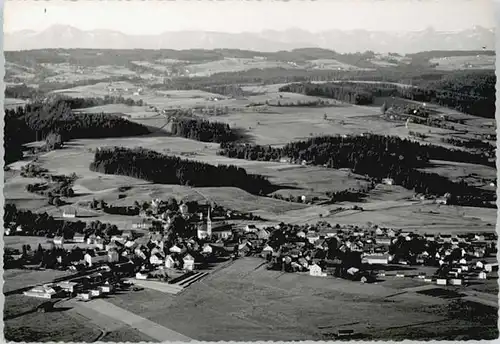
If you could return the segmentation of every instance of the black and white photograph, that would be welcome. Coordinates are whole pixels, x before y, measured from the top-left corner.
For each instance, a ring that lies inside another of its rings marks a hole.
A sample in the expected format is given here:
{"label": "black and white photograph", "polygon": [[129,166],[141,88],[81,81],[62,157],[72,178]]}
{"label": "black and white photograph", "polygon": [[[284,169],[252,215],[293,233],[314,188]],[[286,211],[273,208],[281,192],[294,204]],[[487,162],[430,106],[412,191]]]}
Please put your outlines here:
{"label": "black and white photograph", "polygon": [[3,5],[3,137],[4,141],[3,216],[3,333],[6,342],[108,342],[403,341],[462,341],[498,339],[498,301],[497,215],[495,31],[500,4],[492,0],[332,0],[120,1],[6,0]]}

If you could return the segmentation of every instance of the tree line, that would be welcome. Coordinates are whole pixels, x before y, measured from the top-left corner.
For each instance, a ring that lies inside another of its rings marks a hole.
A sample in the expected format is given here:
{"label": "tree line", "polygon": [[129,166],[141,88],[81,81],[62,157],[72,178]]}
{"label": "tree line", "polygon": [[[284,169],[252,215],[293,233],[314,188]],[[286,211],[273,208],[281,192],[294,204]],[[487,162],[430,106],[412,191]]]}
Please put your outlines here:
{"label": "tree line", "polygon": [[218,143],[235,141],[238,137],[236,133],[232,130],[228,124],[220,122],[215,122],[199,119],[174,118],[172,122],[172,127],[171,131],[173,135],[175,135],[204,142],[214,142]]}
{"label": "tree line", "polygon": [[109,237],[120,233],[116,225],[94,221],[87,223],[80,221],[68,221],[56,219],[45,212],[41,213],[35,213],[29,210],[19,209],[13,204],[7,203],[4,208],[4,221],[6,228],[14,228],[21,225],[22,231],[22,235],[33,236],[46,236],[48,237],[61,236],[67,239],[72,239],[75,233],[80,233],[86,236],[93,235],[110,238]]}
{"label": "tree line", "polygon": [[88,113],[74,114],[70,106],[65,100],[57,99],[53,101],[32,103],[16,109],[5,109],[5,126],[4,130],[5,146],[5,160],[6,164],[19,160],[23,157],[23,145],[29,142],[47,139],[49,148],[57,148],[64,142],[72,139],[89,138],[120,137],[142,135],[149,133],[148,129],[143,125],[129,121],[121,117],[103,113]]}
{"label": "tree line", "polygon": [[143,106],[144,104],[143,99],[136,100],[129,98],[125,98],[122,96],[114,96],[106,95],[102,98],[98,97],[77,98],[58,96],[59,100],[64,102],[72,109],[77,109],[86,108],[105,105],[110,104],[124,104],[130,106]]}
{"label": "tree line", "polygon": [[494,118],[495,108],[496,77],[494,72],[486,71],[480,72],[479,71],[458,73],[454,75],[444,75],[436,80],[421,80],[411,87],[403,87],[388,83],[358,83],[346,81],[341,83],[333,83],[313,84],[309,82],[303,82],[286,85],[280,88],[280,92],[291,92],[331,98],[359,105],[371,104],[374,97],[383,97],[394,96],[415,101],[432,103],[457,110],[474,116],[490,118]]}
{"label": "tree line", "polygon": [[298,93],[310,96],[326,97],[358,105],[368,105],[373,103],[373,94],[364,90],[361,84],[327,83],[318,84],[308,83],[295,83],[280,87],[279,92],[287,92]]}
{"label": "tree line", "polygon": [[223,143],[218,154],[234,158],[267,161],[288,158],[299,163],[303,161],[315,165],[320,165],[331,168],[348,168],[359,174],[366,175],[380,182],[384,178],[392,178],[396,184],[419,193],[440,196],[450,193],[454,196],[449,202],[457,204],[467,203],[471,205],[482,206],[488,206],[495,198],[494,194],[469,186],[464,182],[455,183],[446,178],[435,173],[422,172],[418,169],[426,166],[430,159],[465,162],[470,162],[476,155],[456,150],[450,150],[443,147],[423,145],[408,140],[395,137],[375,135],[364,135],[362,136],[326,136],[312,138],[308,140],[289,143],[282,148],[245,144]]}
{"label": "tree line", "polygon": [[108,174],[115,174],[128,176],[163,184],[178,184],[198,187],[203,186],[230,186],[240,188],[254,194],[266,194],[271,192],[272,185],[266,178],[260,175],[247,174],[245,169],[230,165],[220,165],[216,166],[186,159],[165,155],[139,147],[132,149],[117,147],[98,149],[95,153],[94,160],[89,167],[93,171]]}

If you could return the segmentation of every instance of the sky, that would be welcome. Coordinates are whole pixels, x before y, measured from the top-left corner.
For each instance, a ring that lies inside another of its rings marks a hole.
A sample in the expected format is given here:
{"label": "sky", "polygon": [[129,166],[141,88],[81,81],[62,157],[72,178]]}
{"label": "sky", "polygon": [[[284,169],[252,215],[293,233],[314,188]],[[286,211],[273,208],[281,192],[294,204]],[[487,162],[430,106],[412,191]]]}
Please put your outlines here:
{"label": "sky", "polygon": [[4,32],[27,30],[41,31],[53,25],[70,25],[82,30],[105,29],[119,31],[128,34],[157,34],[167,31],[194,30],[228,32],[257,32],[265,30],[283,30],[291,28],[298,28],[314,32],[332,29],[361,29],[385,31],[416,31],[431,27],[439,31],[456,31],[470,28],[477,25],[489,28],[495,27],[493,0],[297,0],[286,1],[268,0],[180,0],[110,1],[86,0],[74,1],[54,0],[48,1],[20,0],[6,0],[4,11]]}

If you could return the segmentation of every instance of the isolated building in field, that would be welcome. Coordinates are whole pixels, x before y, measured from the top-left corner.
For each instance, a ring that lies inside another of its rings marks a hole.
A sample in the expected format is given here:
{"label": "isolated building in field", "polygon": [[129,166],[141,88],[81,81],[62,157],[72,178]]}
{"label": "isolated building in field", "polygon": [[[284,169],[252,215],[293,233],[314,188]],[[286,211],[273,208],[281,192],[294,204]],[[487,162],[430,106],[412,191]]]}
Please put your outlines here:
{"label": "isolated building in field", "polygon": [[63,245],[64,243],[64,238],[61,236],[56,236],[58,237],[54,237],[53,242],[56,245]]}
{"label": "isolated building in field", "polygon": [[67,207],[63,209],[63,214],[61,215],[65,218],[76,218],[77,216],[77,212],[75,208],[71,207]]}
{"label": "isolated building in field", "polygon": [[62,295],[62,290],[60,287],[53,285],[44,285],[40,286],[37,286],[23,293],[27,296],[47,299],[55,298]]}

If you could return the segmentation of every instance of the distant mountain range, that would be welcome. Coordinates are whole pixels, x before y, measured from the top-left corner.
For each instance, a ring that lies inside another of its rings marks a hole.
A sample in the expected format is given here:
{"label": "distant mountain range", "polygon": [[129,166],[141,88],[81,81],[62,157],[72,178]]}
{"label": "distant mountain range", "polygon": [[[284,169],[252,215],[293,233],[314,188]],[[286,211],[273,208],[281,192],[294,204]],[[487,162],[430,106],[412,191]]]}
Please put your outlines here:
{"label": "distant mountain range", "polygon": [[67,25],[54,25],[40,32],[26,30],[4,34],[4,50],[8,51],[52,48],[123,49],[173,49],[177,50],[190,49],[238,49],[271,52],[309,47],[314,47],[334,50],[341,53],[371,51],[382,53],[392,52],[397,53],[413,53],[421,51],[440,50],[480,50],[484,47],[489,50],[494,50],[495,34],[494,30],[478,26],[458,32],[442,32],[429,28],[422,31],[397,33],[376,31],[356,30],[347,31],[339,30],[331,30],[318,33],[313,33],[299,29],[292,29],[281,31],[268,30],[257,33],[233,33],[190,31],[166,32],[156,35],[128,35],[120,32],[108,30],[100,30],[84,31]]}

